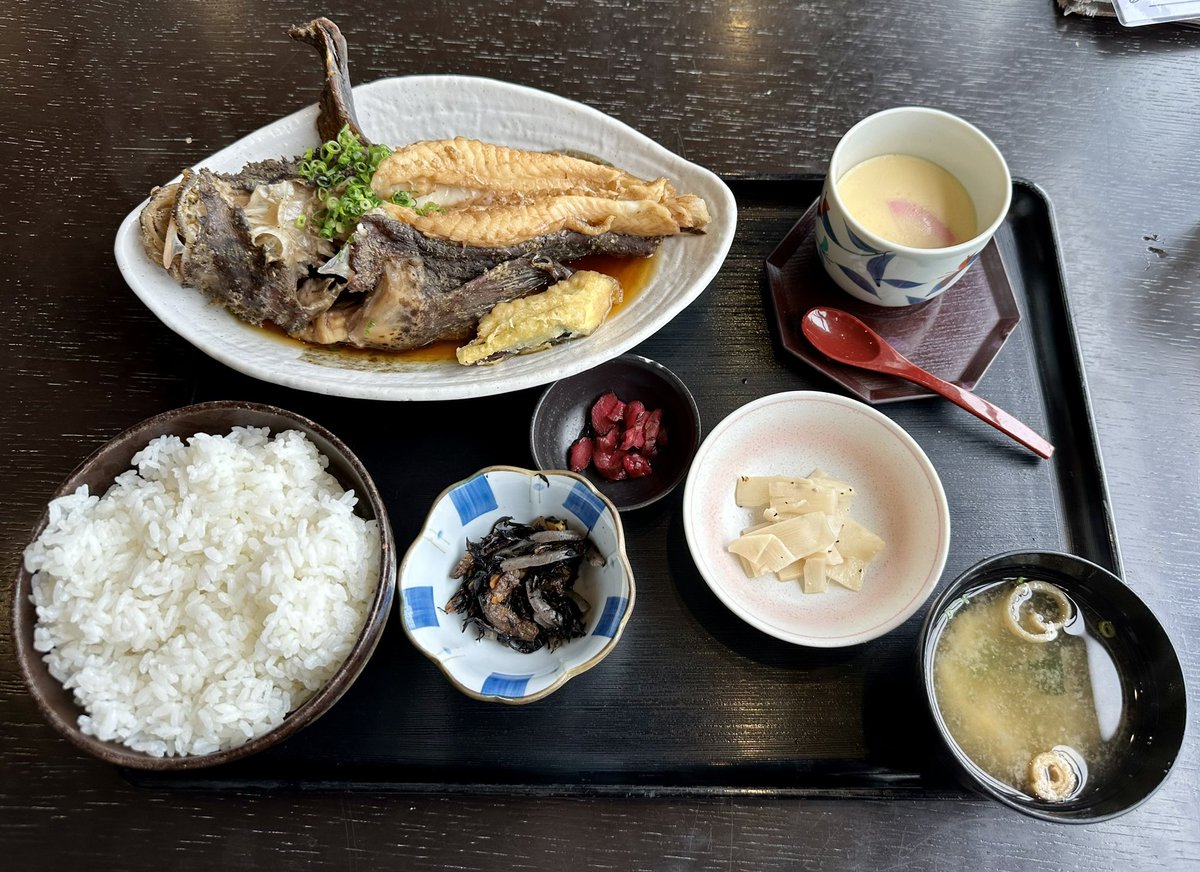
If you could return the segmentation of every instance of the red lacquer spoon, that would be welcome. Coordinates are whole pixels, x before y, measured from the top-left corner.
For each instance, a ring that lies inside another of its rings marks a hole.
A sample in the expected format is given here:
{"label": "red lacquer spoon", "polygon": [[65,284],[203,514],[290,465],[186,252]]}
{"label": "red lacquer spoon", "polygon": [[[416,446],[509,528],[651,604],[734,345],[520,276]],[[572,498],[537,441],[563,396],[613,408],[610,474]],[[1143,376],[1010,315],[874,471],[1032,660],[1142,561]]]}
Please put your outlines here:
{"label": "red lacquer spoon", "polygon": [[912,382],[937,393],[1005,433],[1043,458],[1049,458],[1054,450],[1054,446],[1016,418],[991,403],[916,366],[861,320],[850,313],[831,307],[817,307],[807,311],[802,324],[803,333],[814,347],[833,360],[850,366],[892,375]]}

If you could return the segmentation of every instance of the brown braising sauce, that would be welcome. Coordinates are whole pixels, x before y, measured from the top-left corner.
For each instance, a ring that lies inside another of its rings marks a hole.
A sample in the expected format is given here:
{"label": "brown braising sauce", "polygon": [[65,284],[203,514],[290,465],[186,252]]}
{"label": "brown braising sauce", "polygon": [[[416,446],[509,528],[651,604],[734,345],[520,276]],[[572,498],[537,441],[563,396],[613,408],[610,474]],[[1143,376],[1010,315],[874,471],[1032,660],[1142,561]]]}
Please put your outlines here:
{"label": "brown braising sauce", "polygon": [[608,275],[618,280],[622,289],[622,301],[613,305],[609,318],[613,317],[632,301],[647,285],[656,265],[658,257],[657,253],[649,257],[625,257],[601,254],[589,255],[567,264],[575,270],[590,270]]}
{"label": "brown braising sauce", "polygon": [[[273,324],[264,323],[264,327],[276,339],[303,348],[307,351],[336,355],[363,361],[430,363],[457,362],[455,350],[464,342],[456,340],[442,340],[417,349],[406,351],[389,351],[382,349],[316,345],[293,339]],[[622,300],[614,305],[609,315],[610,319],[624,308],[645,288],[654,272],[658,257],[657,253],[649,257],[626,257],[600,254],[590,255],[567,263],[574,270],[590,270],[611,276],[621,282]]]}

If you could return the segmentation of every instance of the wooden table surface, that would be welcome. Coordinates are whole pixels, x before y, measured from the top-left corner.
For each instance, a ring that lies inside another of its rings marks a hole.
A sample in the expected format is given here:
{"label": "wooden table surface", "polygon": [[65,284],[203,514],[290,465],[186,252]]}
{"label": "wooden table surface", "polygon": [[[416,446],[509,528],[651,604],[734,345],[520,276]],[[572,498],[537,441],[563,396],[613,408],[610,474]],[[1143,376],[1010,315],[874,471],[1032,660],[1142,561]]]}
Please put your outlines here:
{"label": "wooden table surface", "polygon": [[[1059,17],[1049,1],[824,3],[809,0],[532,2],[477,0],[453,4],[246,2],[47,2],[0,9],[0,139],[7,157],[0,239],[11,317],[0,341],[6,413],[0,423],[0,546],[6,603],[22,548],[47,496],[78,461],[128,424],[187,401],[200,354],[159,324],[127,289],[114,264],[111,241],[120,218],[155,184],[263,124],[314,101],[319,91],[310,54],[282,37],[282,28],[324,12],[343,25],[355,82],[410,73],[468,73],[535,86],[588,103],[633,125],[687,158],[733,179],[820,171],[840,133],[865,114],[897,104],[929,104],[966,116],[992,135],[1017,175],[1042,184],[1056,206],[1070,293],[1091,390],[1128,580],[1158,613],[1175,641],[1191,687],[1200,684],[1200,536],[1200,179],[1195,154],[1200,102],[1200,33],[1170,28],[1125,30],[1114,23]],[[527,799],[353,794],[152,792],[131,787],[110,767],[83,756],[42,723],[16,669],[8,608],[0,622],[0,860],[7,870],[105,869],[444,868],[876,868],[1127,869],[1200,865],[1200,756],[1191,730],[1170,781],[1145,806],[1113,822],[1080,828],[1034,823],[981,799],[928,801]]]}

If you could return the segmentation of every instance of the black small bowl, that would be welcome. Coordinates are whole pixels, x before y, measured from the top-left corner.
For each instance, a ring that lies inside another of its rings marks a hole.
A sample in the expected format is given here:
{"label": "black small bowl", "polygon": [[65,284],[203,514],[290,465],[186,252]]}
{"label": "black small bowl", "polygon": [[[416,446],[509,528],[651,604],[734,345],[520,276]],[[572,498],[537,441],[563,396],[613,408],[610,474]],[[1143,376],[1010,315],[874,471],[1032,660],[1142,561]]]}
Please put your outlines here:
{"label": "black small bowl", "polygon": [[554,383],[546,390],[534,410],[531,427],[531,450],[535,465],[542,470],[569,469],[569,447],[586,432],[593,403],[604,393],[613,390],[622,401],[640,400],[648,409],[663,408],[663,425],[668,429],[668,443],[652,461],[653,472],[644,478],[610,481],[599,475],[592,466],[583,473],[621,512],[642,508],[666,496],[684,480],[700,441],[701,425],[697,404],[684,383],[668,369],[655,361],[634,354],[627,354],[578,375]]}
{"label": "black small bowl", "polygon": [[[1032,817],[1063,823],[1092,823],[1114,818],[1131,810],[1149,798],[1162,785],[1178,756],[1187,722],[1185,685],[1177,654],[1163,627],[1142,600],[1116,575],[1082,558],[1058,552],[1009,552],[985,560],[968,569],[943,591],[930,608],[921,631],[917,665],[927,704],[943,741],[957,765],[959,778],[966,786]],[[1019,796],[983,772],[955,743],[941,717],[933,686],[933,666],[943,613],[966,591],[1007,578],[1023,576],[1042,579],[1057,585],[1075,602],[1113,624],[1116,634],[1103,642],[1118,667],[1124,702],[1119,734],[1126,738],[1125,747],[1117,753],[1101,784],[1076,799],[1057,803]]]}

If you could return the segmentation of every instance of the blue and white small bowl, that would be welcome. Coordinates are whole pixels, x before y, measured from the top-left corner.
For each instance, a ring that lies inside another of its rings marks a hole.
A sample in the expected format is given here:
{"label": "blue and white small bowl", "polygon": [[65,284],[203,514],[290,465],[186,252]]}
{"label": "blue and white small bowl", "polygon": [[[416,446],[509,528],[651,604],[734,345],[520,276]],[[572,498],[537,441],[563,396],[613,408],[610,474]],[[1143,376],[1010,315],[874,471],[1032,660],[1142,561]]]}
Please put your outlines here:
{"label": "blue and white small bowl", "polygon": [[[538,472],[514,467],[491,466],[446,489],[436,500],[418,537],[409,548],[400,567],[399,584],[403,628],[415,646],[435,663],[457,688],[475,699],[513,704],[531,703],[554,692],[571,678],[596,666],[614,649],[631,614],[636,596],[633,575],[625,550],[623,529],[617,509],[583,477],[566,471]],[[587,635],[563,644],[553,651],[544,648],[529,654],[520,653],[493,639],[477,639],[474,629],[464,630],[463,615],[446,613],[443,609],[461,583],[449,575],[464,553],[466,540],[482,539],[504,515],[526,523],[539,516],[555,516],[587,534],[606,562],[599,567],[584,563],[574,590],[591,605],[584,617]]]}

